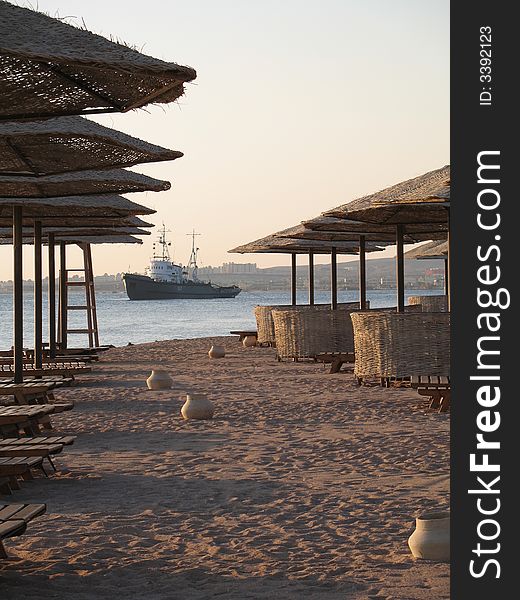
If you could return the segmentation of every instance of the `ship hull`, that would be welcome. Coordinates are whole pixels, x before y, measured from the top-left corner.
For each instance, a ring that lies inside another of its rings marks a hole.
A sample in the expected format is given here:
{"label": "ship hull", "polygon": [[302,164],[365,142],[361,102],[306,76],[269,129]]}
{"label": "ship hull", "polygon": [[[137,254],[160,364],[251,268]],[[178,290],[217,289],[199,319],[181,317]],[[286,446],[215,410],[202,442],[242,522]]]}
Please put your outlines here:
{"label": "ship hull", "polygon": [[176,299],[206,299],[233,298],[239,294],[241,290],[238,286],[221,287],[209,283],[197,282],[188,282],[180,284],[155,281],[149,277],[142,275],[128,274],[124,274],[123,278],[125,289],[130,300],[153,300]]}

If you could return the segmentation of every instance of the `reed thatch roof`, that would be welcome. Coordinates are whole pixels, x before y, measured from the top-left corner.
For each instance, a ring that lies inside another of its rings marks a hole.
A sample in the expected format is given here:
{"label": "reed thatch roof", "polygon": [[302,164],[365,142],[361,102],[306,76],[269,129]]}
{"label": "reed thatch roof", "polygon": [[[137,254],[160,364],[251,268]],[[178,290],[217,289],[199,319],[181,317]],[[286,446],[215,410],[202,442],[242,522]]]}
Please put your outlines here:
{"label": "reed thatch roof", "polygon": [[71,196],[40,198],[10,198],[0,197],[0,218],[12,218],[12,206],[22,206],[24,218],[44,218],[48,219],[70,217],[78,218],[97,217],[115,218],[138,214],[143,215],[153,214],[157,211],[131,201],[121,196],[107,194],[100,196]]}
{"label": "reed thatch roof", "polygon": [[[46,215],[37,218],[31,217],[22,217],[22,225],[25,227],[33,227],[35,221],[39,221],[45,227],[72,227],[76,228],[83,227],[111,227],[115,226],[138,227],[145,227],[150,228],[155,226],[134,216],[124,217],[72,216],[49,217]],[[12,215],[0,216],[0,227],[8,227],[12,225]]]}
{"label": "reed thatch roof", "polygon": [[[150,235],[149,231],[143,230],[135,227],[119,226],[111,227],[84,227],[80,228],[70,227],[42,227],[42,235],[47,235],[52,232],[57,236],[61,235],[68,236],[78,236],[82,237],[101,236],[109,235],[110,236],[135,235]],[[0,227],[0,237],[8,239],[12,239],[13,231],[12,227]],[[23,237],[29,237],[33,236],[33,227],[23,227],[22,232]]]}
{"label": "reed thatch roof", "polygon": [[[64,242],[68,244],[80,244],[84,243],[95,244],[102,244],[106,243],[113,244],[126,244],[130,243],[135,244],[142,244],[143,241],[130,235],[113,235],[93,236],[55,235],[55,242]],[[12,239],[8,238],[0,237],[0,245],[12,245]],[[34,238],[26,235],[23,239],[23,244],[30,245],[34,243]],[[42,235],[42,240],[45,245],[47,242],[47,236]]]}
{"label": "reed thatch roof", "polygon": [[[359,241],[335,241],[308,239],[300,239],[284,237],[284,235],[293,228],[289,228],[249,243],[227,251],[233,253],[308,253],[310,252],[328,254],[334,249],[340,254],[356,254],[359,250]],[[376,251],[382,249],[370,244],[366,251]]]}
{"label": "reed thatch roof", "polygon": [[[303,240],[317,240],[331,242],[349,241],[350,242],[359,243],[360,233],[355,233],[340,231],[318,231],[310,229],[302,224],[285,230],[285,233],[279,232],[280,237],[284,237]],[[368,245],[390,245],[395,243],[395,232],[386,234],[375,234],[371,233],[365,235],[365,240]]]}
{"label": "reed thatch roof", "polygon": [[173,160],[182,156],[181,152],[166,149],[146,142],[110,128],[105,127],[85,118],[71,116],[43,120],[0,123],[0,173],[4,175],[34,175],[38,176],[86,170],[132,166],[140,163]]}
{"label": "reed thatch roof", "polygon": [[448,243],[445,239],[444,241],[433,241],[423,244],[419,247],[413,248],[405,253],[405,258],[410,259],[447,259],[448,255]]}
{"label": "reed thatch roof", "polygon": [[184,93],[184,83],[195,79],[197,73],[193,69],[150,57],[124,45],[110,41],[103,37],[75,27],[41,13],[0,1],[0,120],[30,117],[35,118],[92,112],[122,112],[151,103],[166,103],[174,101]]}
{"label": "reed thatch roof", "polygon": [[[302,224],[306,229],[316,232],[331,233],[340,233],[351,234],[356,236],[365,235],[367,239],[379,242],[394,240],[395,242],[396,233],[394,224],[383,224],[369,223],[334,217],[320,216],[309,220],[303,221]],[[448,227],[447,223],[443,224],[428,224],[414,223],[407,226],[404,236],[404,243],[414,243],[438,238],[445,239]]]}
{"label": "reed thatch roof", "polygon": [[44,176],[38,178],[25,176],[0,176],[0,197],[35,198],[107,194],[117,194],[148,191],[164,191],[170,189],[171,185],[169,182],[155,179],[135,172],[122,169],[94,171],[86,171]]}
{"label": "reed thatch roof", "polygon": [[144,242],[140,239],[129,235],[114,235],[92,236],[57,235],[54,241],[59,242],[63,241],[70,244],[80,244],[84,243],[95,244],[141,244]]}
{"label": "reed thatch roof", "polygon": [[366,196],[323,213],[323,216],[341,218],[377,224],[416,224],[445,225],[448,220],[448,211],[446,210],[450,203],[450,165],[441,168],[395,185],[370,195]]}

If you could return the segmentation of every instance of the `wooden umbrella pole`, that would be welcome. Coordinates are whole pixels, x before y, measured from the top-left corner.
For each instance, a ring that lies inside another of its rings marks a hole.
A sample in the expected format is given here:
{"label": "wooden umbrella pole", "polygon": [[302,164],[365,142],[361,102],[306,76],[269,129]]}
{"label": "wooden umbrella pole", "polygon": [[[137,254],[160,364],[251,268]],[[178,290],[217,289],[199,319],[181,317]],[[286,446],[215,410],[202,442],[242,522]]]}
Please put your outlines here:
{"label": "wooden umbrella pole", "polygon": [[331,251],[331,306],[332,310],[336,310],[338,304],[337,281],[337,253],[336,248],[332,248]]}
{"label": "wooden umbrella pole", "polygon": [[315,290],[314,277],[314,256],[313,252],[309,252],[309,279],[308,283],[309,289],[308,288],[309,296],[309,305],[315,305],[314,294]]}
{"label": "wooden umbrella pole", "polygon": [[404,312],[405,301],[404,286],[404,249],[403,240],[404,226],[401,224],[396,224],[396,244],[397,248],[396,257],[396,268],[397,290],[397,312]]}
{"label": "wooden umbrella pole", "polygon": [[13,206],[13,248],[14,252],[13,271],[13,330],[14,334],[13,347],[14,383],[23,383],[23,269],[22,246],[23,242],[22,219],[22,206]]}
{"label": "wooden umbrella pole", "polygon": [[448,226],[447,247],[448,245],[447,254],[447,259],[445,262],[445,283],[447,299],[447,310],[451,312],[451,277],[450,252],[450,226],[451,228],[450,219],[450,209],[448,207]]}
{"label": "wooden umbrella pole", "polygon": [[34,366],[38,369],[42,367],[42,276],[42,225],[41,221],[34,221]]}
{"label": "wooden umbrella pole", "polygon": [[366,237],[363,235],[359,235],[359,277],[360,309],[365,311],[366,307]]}
{"label": "wooden umbrella pole", "polygon": [[297,270],[296,253],[292,253],[291,256],[291,305],[297,305]]}
{"label": "wooden umbrella pole", "polygon": [[56,358],[56,288],[55,281],[56,277],[55,264],[55,233],[48,233],[48,305],[49,348],[49,352],[50,358]]}
{"label": "wooden umbrella pole", "polygon": [[59,242],[60,254],[60,260],[59,291],[60,299],[59,297],[60,339],[60,350],[63,350],[67,348],[67,311],[68,309],[67,304],[68,300],[67,285],[66,254],[66,246],[65,242]]}

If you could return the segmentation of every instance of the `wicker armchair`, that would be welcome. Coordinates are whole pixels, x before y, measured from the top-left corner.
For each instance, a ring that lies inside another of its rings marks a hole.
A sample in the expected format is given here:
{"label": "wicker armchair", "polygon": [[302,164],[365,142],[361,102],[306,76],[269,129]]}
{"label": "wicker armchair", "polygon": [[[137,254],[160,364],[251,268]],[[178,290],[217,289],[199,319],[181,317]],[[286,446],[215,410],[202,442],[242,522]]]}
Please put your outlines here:
{"label": "wicker armchair", "polygon": [[409,296],[408,301],[409,305],[420,305],[423,312],[447,312],[448,308],[447,297],[446,295],[427,295],[423,296]]}
{"label": "wicker armchair", "polygon": [[[258,340],[258,344],[273,346],[276,344],[275,328],[272,313],[273,310],[309,310],[313,311],[320,310],[330,310],[330,304],[318,304],[316,305],[268,305],[255,307],[254,312],[257,324]],[[351,302],[349,303],[342,303],[338,304],[338,309],[354,309],[359,307],[359,302]]]}
{"label": "wicker armchair", "polygon": [[356,358],[354,372],[359,382],[364,379],[377,377],[385,380],[410,376],[433,375],[450,376],[450,313],[412,312],[403,313],[376,311],[358,311],[351,314],[353,324],[355,353]]}
{"label": "wicker armchair", "polygon": [[292,307],[288,310],[275,309],[271,312],[274,324],[276,348],[279,359],[290,359],[313,358],[322,353],[346,353],[354,351],[353,332],[350,314],[359,309],[358,303],[345,303],[338,306],[338,310],[331,310],[329,305],[306,306]]}

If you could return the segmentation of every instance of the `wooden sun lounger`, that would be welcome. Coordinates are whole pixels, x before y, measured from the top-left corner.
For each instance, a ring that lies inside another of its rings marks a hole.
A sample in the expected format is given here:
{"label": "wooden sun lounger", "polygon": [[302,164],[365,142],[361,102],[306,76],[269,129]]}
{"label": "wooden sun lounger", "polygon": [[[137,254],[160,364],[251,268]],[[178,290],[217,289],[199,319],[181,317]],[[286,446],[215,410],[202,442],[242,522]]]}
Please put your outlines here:
{"label": "wooden sun lounger", "polygon": [[0,558],[7,558],[7,554],[3,545],[3,540],[7,538],[14,537],[25,532],[28,522],[46,512],[46,504],[12,504],[10,505],[0,504]]}
{"label": "wooden sun lounger", "polygon": [[[76,385],[78,383],[72,378],[65,377],[58,375],[47,375],[42,377],[28,376],[30,377],[24,376],[24,383],[34,382],[37,383],[46,383],[53,384],[53,386],[57,388],[62,387],[68,387]],[[8,383],[14,383],[14,377],[0,377],[0,385]]]}
{"label": "wooden sun lounger", "polygon": [[[30,377],[41,377],[51,375],[61,375],[70,378],[74,380],[75,376],[82,373],[87,373],[91,372],[91,367],[87,366],[83,363],[78,363],[77,366],[54,366],[50,363],[41,369],[36,369],[31,365],[25,365],[23,370],[24,376],[26,375]],[[0,365],[0,374],[9,374],[14,375],[14,370],[12,365]]]}
{"label": "wooden sun lounger", "polygon": [[45,405],[32,405],[16,406],[0,407],[0,434],[4,437],[19,437],[19,432],[21,431],[30,436],[38,435],[41,433],[40,424],[46,425],[48,420],[48,415],[55,413],[55,406],[47,404]]}
{"label": "wooden sun lounger", "polygon": [[58,413],[70,410],[74,407],[74,403],[70,401],[57,401],[52,391],[55,387],[54,383],[50,382],[43,382],[36,380],[31,381],[18,384],[12,383],[0,384],[0,396],[5,395],[10,395],[14,396],[14,403],[18,405],[51,404],[56,408],[54,412]]}
{"label": "wooden sun lounger", "polygon": [[416,389],[419,394],[423,396],[428,396],[430,400],[429,408],[438,408],[438,412],[445,412],[449,409],[451,401],[451,387],[449,377],[445,376],[411,376],[411,387]]}
{"label": "wooden sun lounger", "polygon": [[330,353],[322,353],[318,354],[315,358],[318,362],[328,363],[332,364],[329,373],[338,373],[344,363],[353,363],[355,359],[354,358],[354,352],[332,352]]}
{"label": "wooden sun lounger", "polygon": [[41,470],[46,477],[47,474],[43,465],[43,457],[39,456],[23,456],[7,457],[0,456],[0,477],[7,477],[9,480],[9,485],[11,489],[20,489],[20,485],[17,478],[21,478],[25,480],[33,480],[32,469],[36,469]]}
{"label": "wooden sun lounger", "polygon": [[54,471],[57,470],[51,457],[62,452],[64,446],[72,445],[77,437],[73,436],[55,436],[41,437],[21,438],[8,438],[0,440],[0,456],[40,456],[47,459]]}

